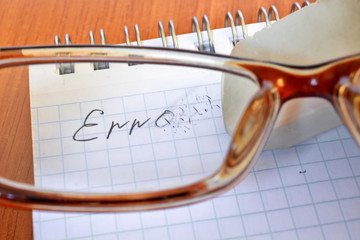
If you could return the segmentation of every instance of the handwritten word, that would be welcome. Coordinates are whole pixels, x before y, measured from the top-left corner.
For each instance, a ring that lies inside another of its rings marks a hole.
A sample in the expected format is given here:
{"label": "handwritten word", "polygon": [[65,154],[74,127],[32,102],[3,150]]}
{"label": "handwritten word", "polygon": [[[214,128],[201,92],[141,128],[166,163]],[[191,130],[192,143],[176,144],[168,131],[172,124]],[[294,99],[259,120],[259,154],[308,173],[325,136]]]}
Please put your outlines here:
{"label": "handwritten word", "polygon": [[[216,104],[214,105],[211,100],[210,96],[204,95],[206,96],[196,96],[196,102],[190,106],[180,106],[165,110],[159,115],[155,118],[147,117],[149,118],[141,119],[135,118],[131,120],[127,120],[123,122],[118,122],[112,121],[106,132],[106,139],[110,138],[114,130],[119,130],[123,129],[128,128],[128,135],[132,135],[136,129],[139,129],[147,125],[165,129],[165,127],[170,126],[174,129],[174,134],[181,130],[186,133],[189,130],[192,123],[192,119],[197,120],[196,116],[204,117],[204,115],[215,109],[219,110],[220,106]],[[98,136],[86,138],[80,134],[81,132],[99,125],[99,123],[89,119],[94,118],[104,115],[106,113],[101,109],[92,109],[86,116],[82,124],[75,132],[72,137],[74,141],[83,142],[88,141],[92,141],[98,139]]]}
{"label": "handwritten word", "polygon": [[[98,125],[98,123],[88,122],[89,117],[93,115],[93,114],[97,112],[101,115],[104,115],[104,111],[100,109],[94,109],[89,112],[84,121],[81,127],[74,133],[73,138],[74,141],[91,141],[96,139],[99,137],[85,138],[78,138],[78,133],[85,128],[88,128],[93,127]],[[148,117],[145,121],[141,122],[135,118],[132,123],[129,131],[129,135],[131,135],[135,127],[141,128],[143,126],[151,119],[149,118]],[[107,138],[108,140],[114,128],[116,127],[120,129],[126,126],[130,121],[126,121],[125,123],[121,124],[112,121],[110,128],[108,131],[106,139]]]}

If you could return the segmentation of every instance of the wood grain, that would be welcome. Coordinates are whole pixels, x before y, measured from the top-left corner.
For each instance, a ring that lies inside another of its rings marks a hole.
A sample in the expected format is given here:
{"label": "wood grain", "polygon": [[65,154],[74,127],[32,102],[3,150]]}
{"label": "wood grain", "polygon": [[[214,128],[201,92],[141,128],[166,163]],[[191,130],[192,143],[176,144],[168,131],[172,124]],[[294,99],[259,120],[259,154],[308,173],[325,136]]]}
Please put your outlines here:
{"label": "wood grain", "polygon": [[[135,40],[133,25],[139,24],[142,39],[158,38],[157,23],[161,20],[167,27],[167,21],[173,19],[177,34],[191,33],[191,17],[196,16],[199,20],[205,13],[209,18],[213,29],[224,27],[224,20],[226,11],[231,11],[234,15],[236,10],[241,9],[247,23],[257,22],[257,12],[260,6],[267,8],[272,4],[276,5],[281,18],[288,14],[293,0],[255,0],[251,1],[243,0],[226,0],[222,1],[210,0],[131,0],[60,0],[0,0],[0,12],[1,30],[0,46],[13,46],[53,44],[53,37],[58,34],[63,39],[64,34],[69,33],[73,43],[88,43],[88,31],[92,30],[96,33],[95,38],[99,40],[98,33],[101,28],[105,30],[108,43],[112,44],[124,42],[123,26],[129,26],[131,41]],[[0,110],[1,114],[0,119],[1,126],[0,133],[0,174],[22,181],[32,181],[33,177],[31,142],[31,131],[24,121],[30,121],[29,99],[26,98],[27,86],[24,82],[27,73],[23,72],[19,74],[5,73],[0,76],[4,79],[11,79],[11,81],[0,81],[0,97],[1,103]],[[33,239],[31,211],[26,211],[0,207],[0,239]]]}

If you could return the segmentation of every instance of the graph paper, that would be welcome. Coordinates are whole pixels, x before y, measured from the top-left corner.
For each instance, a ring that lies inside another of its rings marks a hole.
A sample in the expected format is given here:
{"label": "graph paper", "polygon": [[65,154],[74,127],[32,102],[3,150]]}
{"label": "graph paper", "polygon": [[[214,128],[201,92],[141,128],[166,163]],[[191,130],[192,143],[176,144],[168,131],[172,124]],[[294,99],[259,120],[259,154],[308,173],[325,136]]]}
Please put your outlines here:
{"label": "graph paper", "polygon": [[[146,92],[133,91],[120,97],[113,95],[110,88],[105,96],[93,94],[92,90],[74,86],[64,90],[39,88],[32,83],[32,119],[34,148],[35,184],[39,186],[79,191],[112,191],[136,188],[139,183],[149,188],[166,186],[168,182],[173,183],[179,179],[190,182],[198,174],[208,174],[219,166],[230,142],[230,137],[225,131],[222,120],[219,86],[221,78],[215,76],[204,86],[177,86],[171,89],[150,90]],[[221,196],[193,205],[163,210],[127,213],[59,213],[39,211],[33,211],[34,239],[245,239],[360,239],[360,151],[343,125],[328,132],[288,149],[267,150],[262,152],[256,165],[243,182]],[[178,115],[177,121],[157,129],[154,122],[164,111],[169,109]],[[118,124],[136,119],[145,125],[132,128],[130,124],[112,132],[108,140],[109,127],[115,118]],[[92,123],[98,123],[94,128],[83,129],[75,135],[74,131],[84,124],[87,115]],[[40,72],[44,80],[49,81],[46,74],[54,76],[54,68],[49,67],[48,72],[42,68]],[[64,79],[57,76],[51,84],[67,87]],[[91,141],[74,144],[74,134],[77,139],[96,139]],[[38,67],[30,70],[30,78],[35,80]],[[44,93],[49,91],[54,98],[44,102]],[[175,164],[168,160],[174,157],[179,160]],[[100,89],[106,89],[110,86],[101,85]],[[192,126],[185,124],[190,118]],[[120,153],[127,158],[117,158]],[[99,74],[115,70],[111,68]],[[180,113],[183,120],[179,125]],[[80,96],[73,93],[87,93]],[[139,69],[147,66],[134,66]]]}

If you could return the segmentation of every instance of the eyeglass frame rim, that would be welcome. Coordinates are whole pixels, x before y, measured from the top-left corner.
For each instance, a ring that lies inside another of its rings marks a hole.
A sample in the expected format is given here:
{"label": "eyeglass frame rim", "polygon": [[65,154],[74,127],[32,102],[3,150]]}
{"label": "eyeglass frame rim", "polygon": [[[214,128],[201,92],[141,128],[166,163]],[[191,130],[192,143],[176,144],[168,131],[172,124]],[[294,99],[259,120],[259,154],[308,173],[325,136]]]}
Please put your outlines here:
{"label": "eyeglass frame rim", "polygon": [[[58,191],[51,191],[41,190],[37,187],[15,182],[0,177],[0,205],[31,209],[59,211],[83,211],[87,212],[100,211],[133,211],[155,209],[179,206],[185,205],[207,199],[219,194],[237,183],[240,176],[233,176],[232,180],[225,184],[218,185],[214,184],[212,189],[209,189],[204,192],[205,182],[214,180],[214,175],[189,185],[173,189],[168,189],[145,193],[136,193],[122,194],[110,193],[106,194],[106,201],[103,193],[81,193]],[[176,65],[200,68],[206,68],[223,72],[226,72],[240,76],[234,64],[245,61],[253,64],[270,65],[281,68],[289,68],[296,71],[298,70],[315,69],[329,65],[348,58],[360,56],[360,53],[322,63],[307,66],[299,65],[294,65],[234,57],[210,53],[201,53],[187,50],[173,49],[167,49],[152,47],[124,46],[105,45],[74,45],[70,46],[33,46],[2,48],[0,50],[0,68],[27,64],[32,65],[34,64],[66,62],[78,62],[79,60],[72,56],[54,56],[50,59],[39,60],[39,57],[34,56],[26,58],[23,53],[25,51],[35,52],[41,50],[50,50],[54,51],[58,50],[91,49],[128,49],[136,51],[152,51],[161,52],[166,54],[173,53],[183,54],[195,57],[199,59],[203,56],[216,59],[224,64],[216,67],[209,65],[198,66],[194,64],[177,64],[173,62],[167,63],[168,59],[162,59],[164,62],[148,61],[134,60],[128,59],[122,62],[143,62],[157,64],[163,64]],[[79,59],[85,62],[93,62],[95,59],[99,61],[108,61],[113,62],[111,58],[87,54],[87,59]],[[22,57],[35,62],[20,61]],[[19,54],[5,55],[9,52],[16,52]],[[196,189],[204,193],[197,196]],[[144,199],[145,195],[149,197],[146,204]],[[124,197],[122,201],[116,198],[120,196]],[[193,196],[188,198],[184,192]],[[6,59],[13,59],[13,61],[6,62]],[[261,148],[256,151],[260,152]],[[142,198],[138,197],[142,194]],[[87,199],[83,199],[85,195]]]}
{"label": "eyeglass frame rim", "polygon": [[[200,56],[207,56],[220,59],[227,60],[245,61],[250,62],[262,64],[268,64],[280,67],[303,70],[304,69],[309,69],[316,68],[330,64],[345,59],[355,57],[360,55],[360,52],[354,53],[347,55],[323,61],[317,63],[307,64],[291,64],[277,61],[261,60],[253,58],[245,57],[239,57],[231,55],[228,55],[203,51],[198,51],[187,49],[169,48],[146,46],[118,45],[102,44],[74,44],[70,45],[44,45],[22,46],[4,47],[0,47],[0,62],[4,56],[9,57],[10,56],[5,54],[6,52],[17,51],[21,52],[25,50],[64,49],[80,49],[84,48],[93,49],[118,49],[149,50],[153,50],[163,52],[183,53],[188,54]],[[107,56],[91,56],[94,58],[96,57],[101,62],[110,61],[102,58]],[[58,55],[59,61],[65,61],[68,59],[63,55]],[[81,60],[86,62],[90,62],[94,60]],[[131,61],[138,62],[135,60],[129,60]],[[73,58],[71,56],[67,58]]]}

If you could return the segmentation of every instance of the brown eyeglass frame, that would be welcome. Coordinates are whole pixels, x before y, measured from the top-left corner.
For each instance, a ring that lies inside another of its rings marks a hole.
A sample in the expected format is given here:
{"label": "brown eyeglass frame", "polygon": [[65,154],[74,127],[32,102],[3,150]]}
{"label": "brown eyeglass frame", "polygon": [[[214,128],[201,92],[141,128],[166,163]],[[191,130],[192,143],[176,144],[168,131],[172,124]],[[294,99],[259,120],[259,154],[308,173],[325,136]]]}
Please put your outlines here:
{"label": "brown eyeglass frame", "polygon": [[85,193],[54,191],[49,191],[25,184],[15,182],[4,178],[0,178],[0,205],[28,209],[59,211],[104,212],[136,211],[167,208],[190,204],[213,197],[229,189],[243,179],[252,168],[268,137],[283,103],[292,99],[302,97],[319,97],[328,100],[334,107],[352,134],[356,141],[360,146],[360,89],[356,86],[360,86],[360,53],[311,66],[295,66],[278,63],[257,61],[250,59],[243,59],[219,55],[182,50],[123,46],[73,45],[75,46],[38,46],[0,49],[0,69],[20,65],[54,63],[81,62],[107,62],[160,64],[182,66],[209,69],[244,77],[257,84],[261,88],[251,100],[238,124],[233,136],[229,149],[223,164],[216,173],[200,181],[182,187],[142,193]]}

